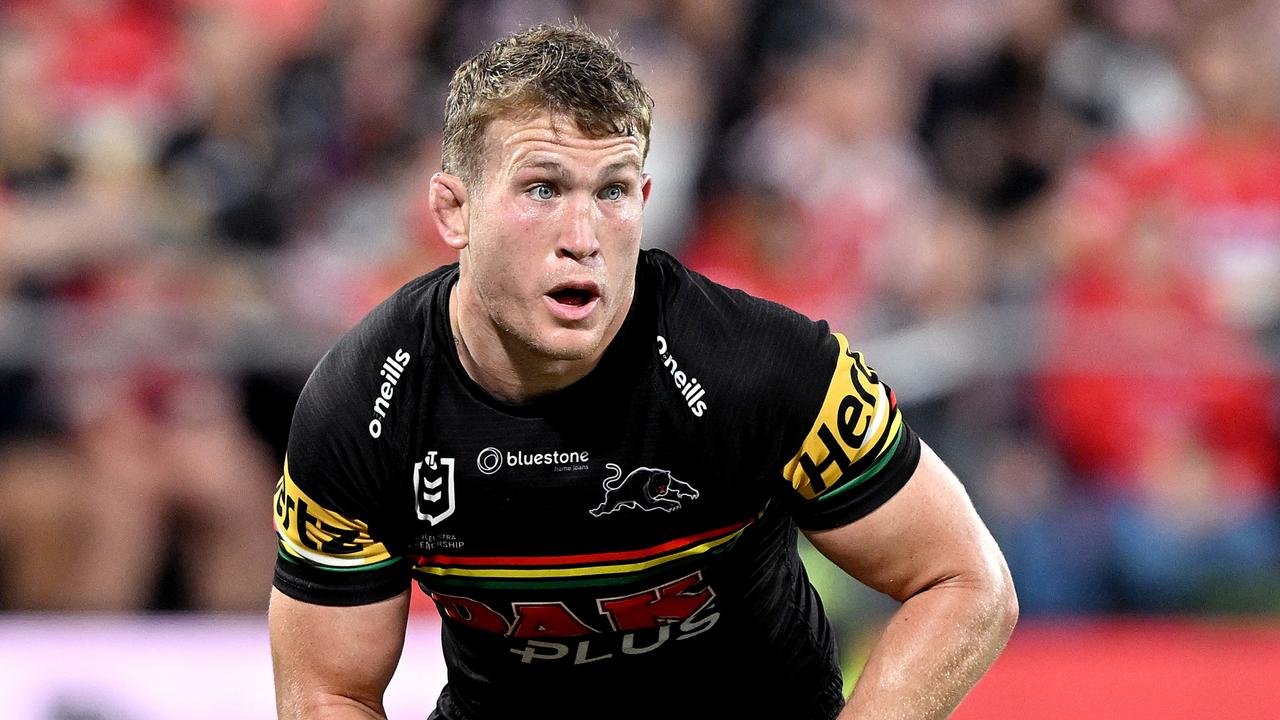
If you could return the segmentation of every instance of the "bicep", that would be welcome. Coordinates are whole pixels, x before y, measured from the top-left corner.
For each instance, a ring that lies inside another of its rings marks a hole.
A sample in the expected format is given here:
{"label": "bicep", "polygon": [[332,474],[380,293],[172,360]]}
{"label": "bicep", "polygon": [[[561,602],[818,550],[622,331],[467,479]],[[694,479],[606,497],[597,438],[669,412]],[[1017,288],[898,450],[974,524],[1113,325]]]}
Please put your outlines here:
{"label": "bicep", "polygon": [[902,601],[938,583],[955,582],[1002,586],[1008,582],[1008,571],[996,543],[979,517],[961,483],[934,452],[922,442],[920,460],[909,481],[888,501],[864,518],[835,529],[806,532],[814,547],[862,583]]}
{"label": "bicep", "polygon": [[357,606],[326,606],[299,601],[273,588],[269,613],[269,627],[278,709],[281,718],[304,717],[321,707],[347,704],[380,713],[383,693],[395,670],[403,647],[409,603],[409,591],[383,601]]}

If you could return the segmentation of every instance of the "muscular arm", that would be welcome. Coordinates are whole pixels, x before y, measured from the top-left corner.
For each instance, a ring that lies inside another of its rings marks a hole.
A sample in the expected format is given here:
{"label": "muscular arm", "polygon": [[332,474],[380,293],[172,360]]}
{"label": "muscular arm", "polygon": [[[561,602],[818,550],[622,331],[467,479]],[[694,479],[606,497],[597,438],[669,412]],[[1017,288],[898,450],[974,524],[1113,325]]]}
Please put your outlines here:
{"label": "muscular arm", "polygon": [[331,607],[300,602],[273,588],[270,602],[269,623],[278,717],[284,720],[306,719],[329,720],[384,718],[383,693],[394,672],[403,647],[409,601],[408,590],[393,598],[369,605],[350,607]]}
{"label": "muscular arm", "polygon": [[860,581],[903,602],[874,647],[840,720],[862,718],[891,719],[946,718],[1001,652],[1018,617],[1017,601],[1008,569],[1000,552],[956,477],[923,442],[920,463],[910,481],[887,503],[862,520],[831,530],[807,534],[817,549]]}

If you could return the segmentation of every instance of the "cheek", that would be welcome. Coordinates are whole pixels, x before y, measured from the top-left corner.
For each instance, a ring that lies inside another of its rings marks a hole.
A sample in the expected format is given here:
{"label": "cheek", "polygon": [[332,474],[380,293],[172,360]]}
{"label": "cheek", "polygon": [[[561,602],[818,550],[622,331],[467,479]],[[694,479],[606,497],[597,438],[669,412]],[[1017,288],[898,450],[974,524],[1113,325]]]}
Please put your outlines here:
{"label": "cheek", "polygon": [[626,259],[638,252],[641,238],[641,216],[637,209],[633,209],[629,206],[613,206],[604,208],[599,215],[595,227],[596,237],[605,253],[606,258],[611,261],[618,259]]}
{"label": "cheek", "polygon": [[482,286],[490,302],[499,304],[520,303],[519,299],[534,294],[539,281],[542,264],[531,241],[536,226],[521,222],[510,221],[505,225],[490,225],[473,234],[470,246],[472,271],[478,285]]}
{"label": "cheek", "polygon": [[547,208],[535,203],[530,202],[526,203],[517,203],[507,211],[510,227],[517,229],[527,229],[535,227],[540,224],[546,222],[549,214]]}
{"label": "cheek", "polygon": [[476,274],[480,276],[491,302],[501,302],[520,295],[522,286],[526,284],[528,270],[521,267],[528,263],[521,263],[506,243],[499,242],[485,248],[480,262],[473,262]]}
{"label": "cheek", "polygon": [[605,213],[606,221],[617,228],[620,233],[639,232],[642,224],[643,214],[643,204],[639,202],[630,202],[618,206],[610,212]]}
{"label": "cheek", "polygon": [[612,258],[624,261],[612,266],[611,270],[625,275],[633,265],[640,248],[642,237],[642,207],[638,204],[618,209],[614,212],[605,215],[600,239],[602,243],[610,248]]}
{"label": "cheek", "polygon": [[494,206],[486,209],[483,215],[485,221],[477,226],[473,243],[490,258],[491,264],[498,263],[509,265],[517,265],[520,257],[528,251],[535,231],[542,219],[531,209],[519,203],[513,203]]}

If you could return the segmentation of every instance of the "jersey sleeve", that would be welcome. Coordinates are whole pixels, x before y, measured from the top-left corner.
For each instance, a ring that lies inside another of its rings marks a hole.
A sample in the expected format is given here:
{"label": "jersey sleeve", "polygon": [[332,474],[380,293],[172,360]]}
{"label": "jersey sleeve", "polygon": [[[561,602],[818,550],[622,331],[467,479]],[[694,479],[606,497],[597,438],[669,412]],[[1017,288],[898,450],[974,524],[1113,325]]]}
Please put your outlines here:
{"label": "jersey sleeve", "polygon": [[[920,440],[905,421],[892,390],[859,353],[852,350],[842,333],[827,334],[815,356],[824,360],[822,373],[830,372],[817,414],[799,419],[805,431],[800,443],[783,449],[787,452],[794,451],[780,469],[785,483],[784,502],[799,526],[807,530],[831,529],[862,518],[882,505],[906,484],[919,462]],[[834,370],[830,362],[834,354]]]}
{"label": "jersey sleeve", "polygon": [[361,435],[361,429],[353,423],[362,416],[343,397],[356,395],[333,368],[322,361],[304,390],[295,411],[284,469],[274,497],[274,524],[279,546],[273,585],[291,598],[322,605],[361,605],[393,597],[409,587],[409,572],[395,539],[394,522],[376,498],[385,497],[378,444]]}

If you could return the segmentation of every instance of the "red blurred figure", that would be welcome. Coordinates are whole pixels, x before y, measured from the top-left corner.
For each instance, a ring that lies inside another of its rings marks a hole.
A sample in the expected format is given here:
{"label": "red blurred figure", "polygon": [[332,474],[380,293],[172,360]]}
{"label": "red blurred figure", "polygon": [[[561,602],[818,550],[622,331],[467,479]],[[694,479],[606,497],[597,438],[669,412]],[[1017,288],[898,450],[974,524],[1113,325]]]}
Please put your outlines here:
{"label": "red blurred figure", "polygon": [[1237,584],[1228,580],[1235,571],[1268,569],[1280,553],[1274,514],[1280,458],[1275,400],[1278,385],[1263,341],[1280,326],[1280,130],[1280,77],[1268,23],[1260,21],[1261,5],[1249,5],[1195,25],[1181,59],[1203,106],[1203,123],[1184,136],[1150,144],[1114,144],[1091,157],[1068,190],[1061,223],[1065,268],[1051,285],[1047,301],[1046,365],[1040,396],[1043,420],[1076,469],[1097,484],[1109,499],[1117,564],[1132,601],[1153,608],[1175,609]]}

